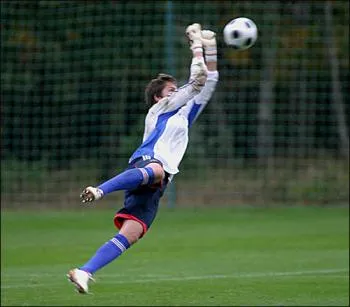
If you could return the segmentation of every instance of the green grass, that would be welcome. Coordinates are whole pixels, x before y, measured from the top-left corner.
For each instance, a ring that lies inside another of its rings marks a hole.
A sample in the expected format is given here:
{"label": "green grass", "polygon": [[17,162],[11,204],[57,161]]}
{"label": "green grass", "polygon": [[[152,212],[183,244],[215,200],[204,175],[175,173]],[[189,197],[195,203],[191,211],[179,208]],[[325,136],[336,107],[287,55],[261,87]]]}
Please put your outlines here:
{"label": "green grass", "polygon": [[274,208],[219,208],[192,209],[178,208],[173,210],[162,208],[155,222],[147,235],[118,259],[96,274],[96,283],[90,284],[91,295],[80,295],[74,292],[73,287],[66,279],[65,274],[70,268],[83,264],[101,244],[114,235],[113,210],[100,211],[94,206],[80,211],[40,212],[2,211],[1,254],[1,306],[175,306],[261,305],[287,306],[349,306],[349,208],[294,207]]}

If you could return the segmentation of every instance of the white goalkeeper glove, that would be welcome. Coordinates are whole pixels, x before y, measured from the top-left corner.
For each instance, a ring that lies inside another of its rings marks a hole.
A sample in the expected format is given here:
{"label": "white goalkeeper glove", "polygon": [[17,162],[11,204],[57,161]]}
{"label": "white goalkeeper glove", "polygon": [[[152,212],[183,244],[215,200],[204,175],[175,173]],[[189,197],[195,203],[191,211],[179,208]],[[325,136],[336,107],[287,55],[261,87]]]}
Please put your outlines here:
{"label": "white goalkeeper glove", "polygon": [[205,58],[206,62],[217,62],[217,48],[216,37],[216,33],[210,30],[202,30],[201,33],[201,39],[202,43],[205,53]]}
{"label": "white goalkeeper glove", "polygon": [[186,28],[186,35],[188,39],[190,46],[190,48],[193,52],[194,53],[198,51],[203,51],[202,47],[203,48],[201,36],[201,26],[199,23],[195,23],[190,25]]}
{"label": "white goalkeeper glove", "polygon": [[90,202],[101,199],[103,196],[103,192],[101,189],[90,186],[87,186],[80,195],[80,197],[83,203]]}

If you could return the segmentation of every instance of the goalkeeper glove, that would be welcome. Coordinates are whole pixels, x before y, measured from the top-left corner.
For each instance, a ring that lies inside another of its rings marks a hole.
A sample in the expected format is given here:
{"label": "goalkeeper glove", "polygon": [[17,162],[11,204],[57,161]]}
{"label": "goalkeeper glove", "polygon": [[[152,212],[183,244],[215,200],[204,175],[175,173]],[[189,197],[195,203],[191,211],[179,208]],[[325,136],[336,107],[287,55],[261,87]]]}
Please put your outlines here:
{"label": "goalkeeper glove", "polygon": [[194,53],[198,51],[202,51],[203,50],[202,47],[203,47],[201,37],[201,25],[197,23],[196,23],[189,25],[186,29],[186,35],[188,39],[190,46],[190,48]]}
{"label": "goalkeeper glove", "polygon": [[205,54],[205,58],[206,62],[217,62],[217,51],[216,34],[215,32],[208,30],[202,30],[201,33],[201,40],[204,48]]}
{"label": "goalkeeper glove", "polygon": [[101,189],[90,186],[86,188],[85,188],[81,194],[80,193],[80,198],[81,198],[83,203],[90,202],[101,199],[103,196],[103,192]]}

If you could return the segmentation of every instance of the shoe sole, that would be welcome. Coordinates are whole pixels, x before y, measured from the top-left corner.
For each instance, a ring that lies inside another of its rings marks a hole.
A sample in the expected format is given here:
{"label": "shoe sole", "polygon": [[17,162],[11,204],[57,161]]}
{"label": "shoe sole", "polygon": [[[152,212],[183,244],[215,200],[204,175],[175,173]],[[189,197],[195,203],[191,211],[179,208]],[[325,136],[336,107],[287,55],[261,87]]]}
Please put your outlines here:
{"label": "shoe sole", "polygon": [[67,275],[67,276],[69,280],[70,281],[75,285],[78,292],[82,294],[86,294],[88,292],[86,291],[85,291],[83,287],[76,281],[75,275],[73,270],[71,270]]}

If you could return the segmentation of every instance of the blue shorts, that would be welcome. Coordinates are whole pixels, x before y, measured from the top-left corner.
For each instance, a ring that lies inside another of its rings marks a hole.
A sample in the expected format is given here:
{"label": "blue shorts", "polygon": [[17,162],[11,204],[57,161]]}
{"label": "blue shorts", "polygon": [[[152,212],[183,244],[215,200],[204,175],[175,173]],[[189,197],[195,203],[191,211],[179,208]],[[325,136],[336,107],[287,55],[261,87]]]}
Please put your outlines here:
{"label": "blue shorts", "polygon": [[[164,193],[168,182],[168,176],[167,173],[162,183],[148,185],[144,185],[134,190],[129,191],[125,191],[124,203],[124,207],[117,212],[114,218],[114,223],[117,228],[120,229],[124,221],[130,219],[137,221],[142,225],[143,229],[142,237],[149,228],[154,220],[157,213],[160,199]],[[142,168],[151,163],[163,164],[158,160],[153,158],[145,160],[141,157],[132,161],[129,165],[127,169],[136,168],[134,167]]]}

